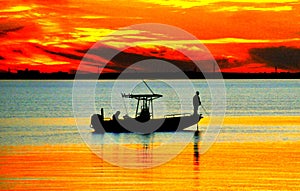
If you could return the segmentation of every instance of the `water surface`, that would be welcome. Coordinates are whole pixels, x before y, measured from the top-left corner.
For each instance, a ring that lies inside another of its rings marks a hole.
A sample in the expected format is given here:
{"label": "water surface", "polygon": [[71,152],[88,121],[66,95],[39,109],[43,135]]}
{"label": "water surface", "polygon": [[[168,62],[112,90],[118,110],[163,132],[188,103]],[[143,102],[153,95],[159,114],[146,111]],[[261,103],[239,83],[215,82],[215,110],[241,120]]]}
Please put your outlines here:
{"label": "water surface", "polygon": [[[225,80],[227,95],[227,109],[223,126],[216,142],[205,154],[199,155],[204,143],[200,137],[193,137],[195,127],[191,127],[188,131],[177,133],[177,139],[172,139],[173,133],[154,133],[150,135],[124,134],[93,134],[89,126],[89,120],[90,110],[97,112],[103,107],[108,118],[115,112],[111,104],[111,88],[115,83],[111,81],[99,81],[96,88],[95,108],[90,105],[81,105],[87,112],[80,123],[76,125],[72,105],[72,81],[0,81],[1,94],[0,99],[0,168],[1,172],[0,181],[0,190],[64,190],[68,189],[111,190],[232,190],[240,189],[247,190],[299,190],[300,149],[300,91],[299,80]],[[164,99],[154,105],[158,110],[156,115],[161,116],[166,113],[187,112],[192,112],[191,99],[193,95],[188,95],[183,103],[185,107],[178,107],[178,96],[164,84],[149,82],[154,91],[165,95]],[[139,169],[126,169],[107,162],[90,150],[82,139],[77,129],[77,125],[82,131],[82,136],[100,148],[105,148],[105,155],[113,158],[120,157],[121,161],[134,164],[145,164]],[[193,80],[194,85],[200,90],[202,102],[210,114],[210,99],[209,88],[204,80]],[[187,145],[180,153],[167,162],[153,168],[142,168],[175,152],[175,146]],[[205,117],[198,125],[204,132],[210,122],[210,116],[201,111]],[[164,152],[155,150],[168,140],[171,145]],[[126,112],[122,98],[118,103],[122,113]],[[126,158],[129,150],[136,153],[134,158]],[[92,92],[83,92],[82,100]],[[128,110],[134,103],[127,101]],[[84,82],[88,87],[90,82]],[[183,83],[178,80],[178,85]]]}

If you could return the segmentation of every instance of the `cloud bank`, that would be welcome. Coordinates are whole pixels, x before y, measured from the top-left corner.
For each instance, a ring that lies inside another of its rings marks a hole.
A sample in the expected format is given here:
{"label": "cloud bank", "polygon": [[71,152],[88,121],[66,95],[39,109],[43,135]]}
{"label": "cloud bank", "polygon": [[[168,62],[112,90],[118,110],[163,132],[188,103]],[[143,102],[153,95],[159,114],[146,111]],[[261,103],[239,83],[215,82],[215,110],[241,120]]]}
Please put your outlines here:
{"label": "cloud bank", "polygon": [[264,63],[268,66],[275,67],[282,69],[295,70],[300,70],[300,48],[292,47],[281,46],[279,47],[275,47],[257,48],[253,48],[249,50],[249,53],[253,61],[260,63]]}

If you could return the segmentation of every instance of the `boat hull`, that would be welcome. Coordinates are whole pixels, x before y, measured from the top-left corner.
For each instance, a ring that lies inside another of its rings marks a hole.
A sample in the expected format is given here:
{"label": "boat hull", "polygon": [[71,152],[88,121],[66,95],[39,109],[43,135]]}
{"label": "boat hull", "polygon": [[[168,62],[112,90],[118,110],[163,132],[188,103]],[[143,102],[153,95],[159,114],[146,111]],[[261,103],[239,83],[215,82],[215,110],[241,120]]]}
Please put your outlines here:
{"label": "boat hull", "polygon": [[165,118],[155,119],[151,119],[145,122],[138,121],[134,118],[119,119],[105,120],[98,114],[94,114],[91,118],[91,128],[93,128],[96,133],[103,133],[107,132],[118,133],[130,133],[130,132],[143,134],[147,134],[155,132],[172,132],[184,130],[186,128],[196,124],[202,119],[202,115],[198,115],[182,116]]}

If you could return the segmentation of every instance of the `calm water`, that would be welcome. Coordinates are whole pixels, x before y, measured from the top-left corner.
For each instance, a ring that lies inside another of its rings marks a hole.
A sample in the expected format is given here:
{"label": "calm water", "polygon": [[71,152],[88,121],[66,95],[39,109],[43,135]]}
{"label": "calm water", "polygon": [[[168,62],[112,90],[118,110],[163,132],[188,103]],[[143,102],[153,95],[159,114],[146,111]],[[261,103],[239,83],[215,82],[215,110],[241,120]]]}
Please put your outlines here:
{"label": "calm water", "polygon": [[[202,154],[203,149],[207,145],[205,135],[200,137],[194,136],[195,127],[190,127],[189,131],[173,133],[155,133],[148,135],[126,134],[116,134],[108,133],[103,135],[93,134],[89,126],[89,118],[91,113],[98,112],[102,106],[105,110],[105,116],[109,117],[115,112],[116,108],[121,111],[121,116],[127,113],[132,116],[135,102],[120,99],[120,92],[135,93],[148,91],[142,83],[132,88],[132,82],[121,83],[121,87],[113,88],[113,81],[102,81],[98,83],[94,91],[87,90],[94,85],[89,81],[84,81],[77,97],[79,102],[74,106],[78,124],[75,123],[72,105],[72,81],[0,81],[1,94],[0,99],[0,190],[108,190],[240,190],[299,190],[300,169],[300,93],[299,80],[226,80],[227,102],[225,119],[220,133],[216,141],[208,151]],[[189,90],[182,81],[172,81],[180,89],[175,91],[165,83],[148,81],[155,93],[160,93],[165,96],[155,102],[155,116],[159,117],[171,113],[191,113],[192,108],[191,100],[195,90]],[[210,91],[205,81],[193,81],[195,88],[200,90],[202,102],[210,115],[211,103]],[[199,126],[204,132],[210,122],[210,116],[200,109],[204,116]],[[89,149],[81,137],[90,145]],[[95,100],[89,98],[95,93]],[[85,101],[92,101],[88,105]],[[184,98],[180,97],[184,93]]]}
{"label": "calm water", "polygon": [[[73,81],[0,81],[0,88],[1,92],[0,101],[0,145],[34,145],[57,144],[75,144],[83,142],[75,125],[72,104],[72,95]],[[225,80],[227,104],[226,107],[226,117],[235,116],[300,116],[300,80]],[[96,89],[95,106],[84,104],[80,106],[85,112],[82,117],[86,119],[86,123],[78,125],[86,132],[85,136],[90,139],[102,140],[106,143],[110,143],[111,139],[124,143],[142,143],[145,139],[138,135],[112,135],[104,137],[98,137],[101,135],[91,135],[91,131],[88,127],[91,113],[98,112],[102,106],[107,117],[111,117],[117,108],[121,111],[121,115],[127,113],[134,116],[135,102],[121,99],[120,93],[131,87],[129,82],[124,81],[117,90],[113,89],[114,81],[102,81],[97,84]],[[224,125],[217,141],[269,141],[300,140],[297,136],[289,136],[287,135],[300,133],[299,127],[291,125],[270,125],[262,126],[262,124],[254,125]],[[179,80],[175,82],[186,96],[183,100],[180,100],[180,94],[172,89],[168,84],[160,82],[150,81],[148,83],[155,92],[163,94],[163,98],[154,102],[155,114],[157,116],[174,113],[192,113],[192,105],[191,100],[194,93],[184,87],[184,82]],[[203,105],[210,114],[210,90],[204,80],[194,80],[193,83],[196,88],[200,90],[201,98]],[[172,136],[167,133],[156,133],[151,142],[162,142]],[[143,84],[139,84],[135,87],[130,89],[132,93],[148,91]],[[181,132],[179,141],[190,141],[188,138],[191,132]],[[256,133],[256,138],[252,138],[241,136],[237,138],[236,135]],[[83,87],[82,94],[82,100],[85,100],[87,96],[95,92],[86,92]],[[88,80],[83,82],[84,88],[93,84]],[[265,136],[266,134],[277,135],[279,136]],[[205,115],[204,110],[199,110]],[[112,103],[111,100],[118,100]],[[129,84],[127,88],[125,84]],[[260,135],[263,135],[260,140]]]}

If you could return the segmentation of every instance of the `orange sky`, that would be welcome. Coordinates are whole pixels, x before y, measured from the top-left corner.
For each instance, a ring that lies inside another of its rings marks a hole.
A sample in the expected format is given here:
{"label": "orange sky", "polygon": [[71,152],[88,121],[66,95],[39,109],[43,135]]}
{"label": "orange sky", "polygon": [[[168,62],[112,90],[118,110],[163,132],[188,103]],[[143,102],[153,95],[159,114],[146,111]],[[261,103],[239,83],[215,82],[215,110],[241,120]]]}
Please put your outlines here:
{"label": "orange sky", "polygon": [[[37,69],[43,72],[64,71],[76,70],[85,51],[101,38],[110,34],[120,28],[135,24],[148,23],[160,23],[179,27],[197,37],[210,51],[217,60],[222,71],[230,72],[273,72],[275,64],[279,71],[300,71],[300,2],[295,0],[284,0],[280,1],[270,0],[255,1],[251,0],[213,0],[189,1],[177,0],[173,1],[163,0],[154,1],[146,0],[134,0],[130,1],[120,0],[111,1],[99,0],[61,0],[57,1],[27,0],[2,1],[0,5],[0,71],[11,69],[13,71],[24,69]],[[154,38],[150,35],[146,36],[140,31],[128,30],[122,35],[121,40],[115,37],[110,45],[114,49],[119,49],[125,43],[124,39],[128,39],[127,43]],[[192,50],[193,44],[189,41],[175,41],[175,46]],[[148,47],[139,47],[134,54],[147,54]],[[181,60],[177,55],[163,55],[168,59]]]}

